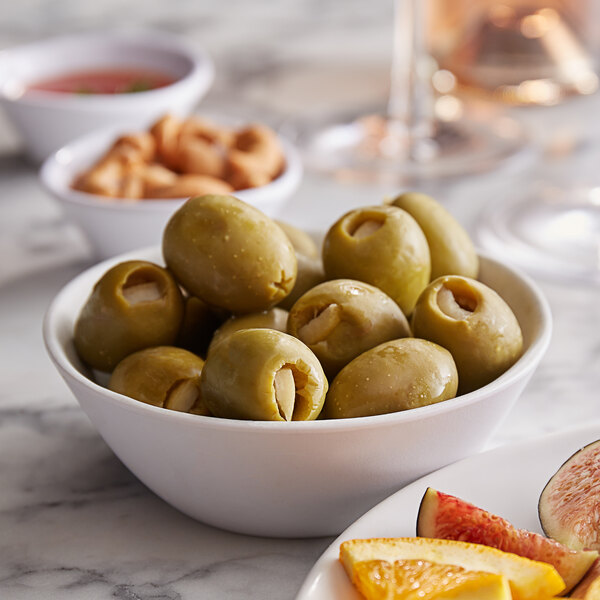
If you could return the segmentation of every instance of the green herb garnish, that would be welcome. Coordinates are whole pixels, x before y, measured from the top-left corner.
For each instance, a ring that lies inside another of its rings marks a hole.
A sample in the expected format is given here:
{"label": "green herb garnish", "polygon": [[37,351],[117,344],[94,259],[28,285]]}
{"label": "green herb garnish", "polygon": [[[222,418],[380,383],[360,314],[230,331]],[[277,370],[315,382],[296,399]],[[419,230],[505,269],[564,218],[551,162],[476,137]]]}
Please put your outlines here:
{"label": "green herb garnish", "polygon": [[146,80],[139,80],[131,83],[124,91],[126,93],[135,93],[139,92],[148,91],[152,88],[152,84]]}

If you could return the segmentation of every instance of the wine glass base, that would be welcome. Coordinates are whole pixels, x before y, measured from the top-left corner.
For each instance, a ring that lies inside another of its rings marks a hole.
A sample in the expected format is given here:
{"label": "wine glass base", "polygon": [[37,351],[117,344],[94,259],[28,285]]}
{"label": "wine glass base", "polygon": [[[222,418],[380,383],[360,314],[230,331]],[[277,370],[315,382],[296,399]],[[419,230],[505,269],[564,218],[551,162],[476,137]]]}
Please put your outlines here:
{"label": "wine glass base", "polygon": [[553,280],[596,285],[600,284],[600,188],[591,187],[575,188],[546,187],[528,196],[507,199],[486,209],[481,215],[477,235],[479,244],[491,252],[537,276]]}
{"label": "wine glass base", "polygon": [[526,138],[520,126],[513,119],[503,118],[489,123],[464,118],[451,122],[435,121],[432,136],[409,140],[399,128],[398,124],[378,116],[369,116],[349,123],[333,125],[305,135],[300,141],[306,166],[314,170],[332,175],[344,182],[378,183],[400,185],[486,172],[522,155],[526,147]]}

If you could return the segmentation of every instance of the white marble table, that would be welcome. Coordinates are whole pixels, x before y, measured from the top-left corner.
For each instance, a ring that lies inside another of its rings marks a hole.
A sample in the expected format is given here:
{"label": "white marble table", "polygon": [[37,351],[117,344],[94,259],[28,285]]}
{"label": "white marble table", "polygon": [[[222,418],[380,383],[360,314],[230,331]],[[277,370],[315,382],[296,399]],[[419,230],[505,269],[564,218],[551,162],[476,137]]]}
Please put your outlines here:
{"label": "white marble table", "polygon": [[[331,540],[275,540],[246,537],[213,529],[183,516],[152,494],[124,468],[93,428],[46,357],[41,336],[41,322],[47,304],[62,285],[92,262],[84,239],[62,218],[53,202],[39,187],[35,168],[23,161],[18,144],[8,124],[0,119],[0,597],[15,600],[77,599],[168,600],[293,598],[308,570]],[[308,2],[209,3],[199,9],[194,2],[130,3],[120,25],[157,25],[203,41],[216,58],[219,77],[204,106],[209,111],[263,118],[274,124],[302,122],[335,109],[343,113],[383,103],[385,93],[390,9],[354,1],[349,3],[323,2],[323,18],[316,19]],[[489,445],[498,445],[600,419],[600,289],[540,282],[554,314],[554,333],[549,350],[523,396]],[[110,5],[93,11],[90,4],[62,2],[11,3],[0,25],[0,47],[53,33],[111,25]],[[286,209],[287,220],[314,231],[353,205],[377,203],[389,189],[345,186],[308,172],[302,187]],[[497,174],[452,182],[437,192],[467,226],[473,228],[484,203],[498,200],[524,185],[544,168],[534,163],[525,173]],[[600,98],[588,98],[558,108],[520,113],[540,144],[562,128],[594,134]]]}

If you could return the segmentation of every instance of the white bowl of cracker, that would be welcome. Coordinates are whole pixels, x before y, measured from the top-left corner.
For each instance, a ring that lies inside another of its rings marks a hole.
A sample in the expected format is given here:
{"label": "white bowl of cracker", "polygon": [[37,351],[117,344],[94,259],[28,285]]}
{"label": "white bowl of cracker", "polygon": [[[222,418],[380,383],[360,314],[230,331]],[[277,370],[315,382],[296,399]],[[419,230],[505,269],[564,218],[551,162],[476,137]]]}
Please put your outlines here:
{"label": "white bowl of cracker", "polygon": [[298,188],[302,177],[302,164],[298,153],[291,143],[263,124],[223,125],[194,116],[183,119],[165,114],[146,130],[134,130],[115,127],[90,133],[64,146],[47,158],[40,169],[40,178],[43,185],[59,202],[66,217],[78,225],[87,239],[95,256],[105,258],[140,247],[157,244],[169,217],[190,197],[208,194],[231,194],[273,217],[280,213],[286,201]]}

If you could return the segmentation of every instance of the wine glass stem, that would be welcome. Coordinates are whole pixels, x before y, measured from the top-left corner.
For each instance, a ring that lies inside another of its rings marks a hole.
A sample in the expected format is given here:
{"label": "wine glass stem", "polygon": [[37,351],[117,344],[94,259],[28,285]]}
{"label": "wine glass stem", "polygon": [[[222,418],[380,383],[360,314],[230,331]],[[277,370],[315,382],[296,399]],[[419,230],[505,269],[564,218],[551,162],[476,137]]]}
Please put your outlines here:
{"label": "wine glass stem", "polygon": [[388,130],[390,134],[404,137],[407,154],[415,159],[419,155],[418,146],[432,138],[434,134],[433,105],[433,94],[428,70],[429,60],[425,40],[425,10],[426,0],[394,0],[394,35],[390,93],[387,110]]}

